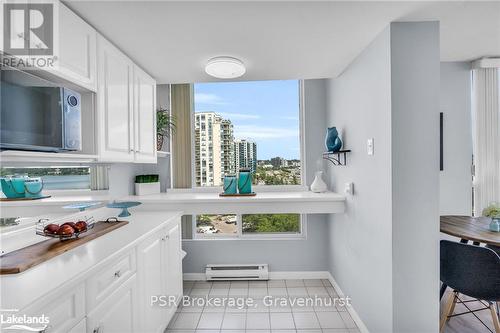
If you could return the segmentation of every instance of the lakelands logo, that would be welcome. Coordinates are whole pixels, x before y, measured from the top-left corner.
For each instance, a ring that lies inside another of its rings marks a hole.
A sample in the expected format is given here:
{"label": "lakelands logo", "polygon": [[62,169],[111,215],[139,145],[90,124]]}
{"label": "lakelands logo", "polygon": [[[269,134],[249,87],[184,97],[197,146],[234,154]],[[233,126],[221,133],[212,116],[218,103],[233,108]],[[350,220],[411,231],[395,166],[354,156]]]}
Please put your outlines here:
{"label": "lakelands logo", "polygon": [[3,2],[3,49],[2,64],[8,66],[17,68],[22,67],[38,68],[43,67],[53,67],[56,57],[54,57],[54,47],[55,43],[54,32],[54,3],[29,3],[23,2],[7,3]]}
{"label": "lakelands logo", "polygon": [[50,321],[49,318],[44,315],[36,316],[29,316],[25,314],[22,315],[17,313],[18,312],[17,308],[12,310],[0,310],[3,313],[0,313],[0,320],[1,330],[17,330],[39,332],[43,331],[47,328]]}

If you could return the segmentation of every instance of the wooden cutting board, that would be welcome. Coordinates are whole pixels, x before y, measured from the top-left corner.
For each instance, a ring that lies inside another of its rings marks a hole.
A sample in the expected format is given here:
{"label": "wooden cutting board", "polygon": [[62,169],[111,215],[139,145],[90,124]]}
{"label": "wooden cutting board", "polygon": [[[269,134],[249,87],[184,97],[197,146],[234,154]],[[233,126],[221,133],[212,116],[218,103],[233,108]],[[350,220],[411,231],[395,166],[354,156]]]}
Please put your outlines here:
{"label": "wooden cutting board", "polygon": [[95,223],[94,227],[85,233],[76,238],[62,241],[56,238],[49,238],[45,241],[40,242],[18,250],[0,256],[0,275],[13,274],[17,274],[46,261],[56,256],[66,252],[90,241],[125,225],[129,223],[128,221],[108,222],[104,222],[100,221]]}

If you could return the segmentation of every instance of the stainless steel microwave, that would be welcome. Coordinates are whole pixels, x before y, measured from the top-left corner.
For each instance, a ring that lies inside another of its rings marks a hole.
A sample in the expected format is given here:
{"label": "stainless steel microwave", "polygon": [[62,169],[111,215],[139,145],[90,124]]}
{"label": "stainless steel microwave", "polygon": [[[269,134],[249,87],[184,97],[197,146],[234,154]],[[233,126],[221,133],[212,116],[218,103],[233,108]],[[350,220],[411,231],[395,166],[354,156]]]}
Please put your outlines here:
{"label": "stainless steel microwave", "polygon": [[59,152],[64,151],[80,151],[82,146],[81,133],[81,98],[80,94],[71,90],[48,81],[26,72],[0,66],[1,71],[0,102],[0,149]]}

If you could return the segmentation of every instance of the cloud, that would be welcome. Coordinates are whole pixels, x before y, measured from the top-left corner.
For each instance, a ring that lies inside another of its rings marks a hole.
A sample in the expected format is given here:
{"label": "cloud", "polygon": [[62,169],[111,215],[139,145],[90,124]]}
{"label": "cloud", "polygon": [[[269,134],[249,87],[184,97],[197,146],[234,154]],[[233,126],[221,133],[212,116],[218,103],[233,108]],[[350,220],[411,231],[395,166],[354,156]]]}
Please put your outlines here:
{"label": "cloud", "polygon": [[299,117],[297,116],[283,116],[279,117],[280,119],[287,120],[298,121],[299,119]]}
{"label": "cloud", "polygon": [[298,130],[294,129],[284,128],[266,127],[251,125],[242,125],[240,126],[236,126],[234,131],[235,137],[241,138],[256,139],[254,140],[263,139],[276,139],[291,138],[295,138],[299,136]]}
{"label": "cloud", "polygon": [[261,117],[260,115],[252,114],[234,113],[226,113],[224,112],[219,114],[226,119],[232,120],[235,119],[260,119]]}
{"label": "cloud", "polygon": [[194,97],[195,99],[195,103],[199,104],[212,105],[224,105],[226,104],[223,99],[219,96],[215,94],[207,93],[196,93]]}

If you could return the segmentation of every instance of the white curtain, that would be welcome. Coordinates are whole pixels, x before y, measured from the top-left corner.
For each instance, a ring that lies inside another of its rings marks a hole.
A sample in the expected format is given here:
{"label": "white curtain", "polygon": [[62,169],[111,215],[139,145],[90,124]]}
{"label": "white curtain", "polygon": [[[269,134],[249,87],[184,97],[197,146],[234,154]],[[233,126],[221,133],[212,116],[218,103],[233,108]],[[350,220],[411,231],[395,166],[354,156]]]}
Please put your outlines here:
{"label": "white curtain", "polygon": [[474,209],[476,217],[481,215],[482,210],[492,202],[500,202],[500,116],[499,105],[500,101],[499,72],[499,68],[479,68],[473,70],[473,93],[474,145],[474,162],[475,166],[474,187]]}

